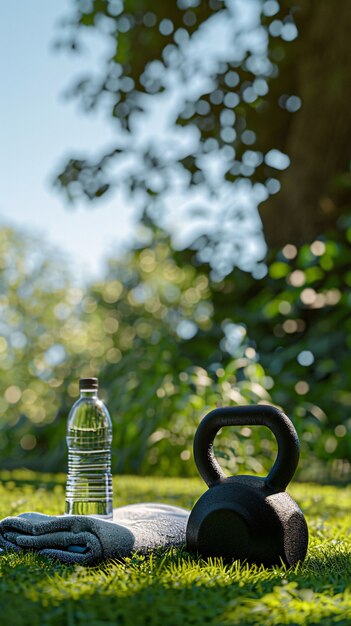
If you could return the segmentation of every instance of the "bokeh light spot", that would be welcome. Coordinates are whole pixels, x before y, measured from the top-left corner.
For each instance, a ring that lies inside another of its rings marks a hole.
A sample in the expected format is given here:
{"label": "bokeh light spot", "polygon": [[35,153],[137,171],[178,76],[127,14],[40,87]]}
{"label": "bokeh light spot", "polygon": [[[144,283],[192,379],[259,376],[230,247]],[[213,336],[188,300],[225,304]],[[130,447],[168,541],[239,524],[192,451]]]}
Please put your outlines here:
{"label": "bokeh light spot", "polygon": [[346,428],[343,424],[340,424],[336,426],[334,430],[336,436],[340,438],[344,437],[347,433],[347,429]]}
{"label": "bokeh light spot", "polygon": [[282,252],[286,259],[290,260],[294,259],[297,255],[298,250],[297,249],[295,245],[291,244],[287,244],[283,247]]}
{"label": "bokeh light spot", "polygon": [[309,386],[307,382],[300,380],[302,381],[298,381],[295,386],[295,390],[298,395],[303,395],[307,394],[309,390]]}
{"label": "bokeh light spot", "polygon": [[21,399],[22,393],[19,387],[15,385],[10,385],[6,390],[4,394],[4,396],[6,400],[9,404],[15,404]]}
{"label": "bokeh light spot", "polygon": [[20,439],[20,444],[23,450],[32,450],[37,444],[37,440],[35,436],[31,434],[26,434]]}
{"label": "bokeh light spot", "polygon": [[300,365],[305,366],[309,366],[313,364],[314,360],[314,356],[312,352],[308,350],[302,350],[297,357],[297,360]]}
{"label": "bokeh light spot", "polygon": [[319,240],[317,240],[313,242],[310,247],[312,253],[316,256],[321,256],[325,253],[326,249],[326,247],[325,243]]}
{"label": "bokeh light spot", "polygon": [[306,278],[305,273],[301,270],[294,270],[288,277],[288,283],[294,287],[300,287],[304,285]]}

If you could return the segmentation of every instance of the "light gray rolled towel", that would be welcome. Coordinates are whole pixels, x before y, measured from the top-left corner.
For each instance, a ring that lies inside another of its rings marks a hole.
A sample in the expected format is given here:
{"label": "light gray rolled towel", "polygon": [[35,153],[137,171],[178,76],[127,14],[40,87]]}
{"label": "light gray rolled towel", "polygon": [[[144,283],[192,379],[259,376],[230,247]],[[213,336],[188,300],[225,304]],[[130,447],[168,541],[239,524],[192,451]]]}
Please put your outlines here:
{"label": "light gray rolled towel", "polygon": [[113,558],[124,558],[136,551],[144,553],[157,548],[179,547],[185,544],[186,527],[190,511],[179,507],[154,503],[130,505],[114,509],[112,520],[106,520],[89,516],[52,516],[33,512],[23,513],[16,517],[6,517],[0,523],[0,553],[11,549],[16,551],[32,550],[65,563],[78,563],[84,565],[92,565]]}

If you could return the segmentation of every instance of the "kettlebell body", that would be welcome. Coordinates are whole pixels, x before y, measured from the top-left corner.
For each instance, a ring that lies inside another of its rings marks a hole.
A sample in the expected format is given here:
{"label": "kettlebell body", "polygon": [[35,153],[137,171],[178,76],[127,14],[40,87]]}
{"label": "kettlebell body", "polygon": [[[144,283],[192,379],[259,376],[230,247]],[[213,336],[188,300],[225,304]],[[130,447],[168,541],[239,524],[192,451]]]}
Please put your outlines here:
{"label": "kettlebell body", "polygon": [[[258,405],[249,407],[227,407],[216,409],[210,413],[202,420],[195,436],[194,445],[194,454],[197,467],[209,488],[196,503],[190,515],[187,527],[187,549],[207,557],[220,556],[227,560],[245,559],[249,562],[261,563],[267,566],[284,563],[291,566],[304,559],[307,551],[308,539],[308,529],[303,515],[297,504],[284,490],[295,472],[299,456],[299,446],[297,434],[291,422],[283,412],[272,406]],[[264,425],[271,429],[275,435],[278,443],[278,453],[276,461],[267,477],[243,476],[225,477],[213,453],[213,439],[219,428],[230,425]]]}

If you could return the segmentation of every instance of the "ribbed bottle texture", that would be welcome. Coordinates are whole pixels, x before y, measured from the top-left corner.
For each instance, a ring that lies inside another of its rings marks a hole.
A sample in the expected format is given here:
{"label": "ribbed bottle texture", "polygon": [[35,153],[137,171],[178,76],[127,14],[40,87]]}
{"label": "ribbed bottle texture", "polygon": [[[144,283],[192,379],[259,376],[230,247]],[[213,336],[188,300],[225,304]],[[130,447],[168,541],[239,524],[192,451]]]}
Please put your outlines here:
{"label": "ribbed bottle texture", "polygon": [[81,397],[73,406],[69,415],[67,429],[68,463],[68,472],[66,488],[66,514],[97,516],[107,518],[112,518],[113,505],[111,462],[112,423],[107,408],[97,395],[97,382],[95,388],[89,389],[93,384],[85,381],[98,381],[95,379],[80,379]]}

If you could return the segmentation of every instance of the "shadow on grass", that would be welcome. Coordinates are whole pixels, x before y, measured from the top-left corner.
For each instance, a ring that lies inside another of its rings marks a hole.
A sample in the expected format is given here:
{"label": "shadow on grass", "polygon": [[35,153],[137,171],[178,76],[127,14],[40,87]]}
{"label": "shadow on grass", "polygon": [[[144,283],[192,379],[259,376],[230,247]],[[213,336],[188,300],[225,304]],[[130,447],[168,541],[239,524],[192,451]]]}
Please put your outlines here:
{"label": "shadow on grass", "polygon": [[[310,582],[315,591],[323,591],[326,585],[326,581],[329,581],[330,587],[334,593],[339,593],[349,589],[351,590],[350,584],[351,578],[351,551],[345,552],[334,552],[331,556],[318,557],[314,556],[309,558],[305,565],[302,568],[299,577],[303,576],[305,580]],[[351,605],[351,597],[350,599],[350,607]],[[350,625],[351,623],[351,615],[350,617]]]}

